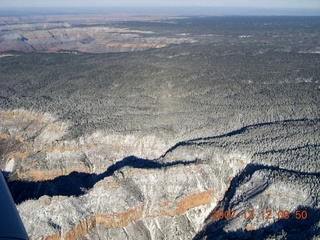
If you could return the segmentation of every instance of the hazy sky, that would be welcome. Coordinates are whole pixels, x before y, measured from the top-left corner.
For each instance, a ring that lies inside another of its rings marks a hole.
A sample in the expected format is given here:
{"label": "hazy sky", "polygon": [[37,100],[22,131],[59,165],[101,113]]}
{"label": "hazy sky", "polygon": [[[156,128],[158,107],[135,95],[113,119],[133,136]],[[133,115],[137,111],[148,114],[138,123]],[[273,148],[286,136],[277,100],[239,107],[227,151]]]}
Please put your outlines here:
{"label": "hazy sky", "polygon": [[0,9],[4,7],[74,7],[106,7],[110,6],[121,7],[125,7],[134,6],[139,7],[143,6],[148,7],[154,7],[161,6],[165,7],[194,6],[227,7],[239,7],[266,8],[309,8],[313,9],[315,8],[320,9],[320,0],[112,0],[114,1],[108,0],[0,0]]}

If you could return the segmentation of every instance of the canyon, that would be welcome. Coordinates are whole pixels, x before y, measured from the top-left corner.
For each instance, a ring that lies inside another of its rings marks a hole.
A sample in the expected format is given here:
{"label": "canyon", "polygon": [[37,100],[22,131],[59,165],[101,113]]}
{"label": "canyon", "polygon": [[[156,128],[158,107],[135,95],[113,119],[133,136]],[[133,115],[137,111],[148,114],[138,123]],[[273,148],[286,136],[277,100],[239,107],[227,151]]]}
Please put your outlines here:
{"label": "canyon", "polygon": [[[30,239],[284,239],[317,239],[320,235],[319,177],[320,119],[320,78],[318,45],[320,18],[268,17],[201,17],[169,18],[165,17],[120,19],[88,16],[89,22],[78,16],[64,15],[58,22],[52,20],[56,16],[9,18],[0,19],[0,151],[0,166]],[[235,216],[220,215],[217,220],[215,213],[232,211]]]}

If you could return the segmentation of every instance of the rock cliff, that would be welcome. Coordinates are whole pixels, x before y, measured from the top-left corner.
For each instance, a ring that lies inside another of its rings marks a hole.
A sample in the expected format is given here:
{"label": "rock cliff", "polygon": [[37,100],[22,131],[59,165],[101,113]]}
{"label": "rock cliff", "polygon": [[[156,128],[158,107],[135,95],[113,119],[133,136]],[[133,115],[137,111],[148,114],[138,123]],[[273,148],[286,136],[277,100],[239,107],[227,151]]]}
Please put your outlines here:
{"label": "rock cliff", "polygon": [[119,28],[104,26],[83,26],[79,27],[66,24],[55,25],[49,24],[45,24],[38,29],[37,26],[29,25],[21,25],[19,29],[4,27],[0,28],[0,51],[7,51],[12,50],[24,52],[31,52],[35,51],[40,52],[55,52],[59,51],[66,52],[72,52],[76,53],[76,51],[92,53],[119,52],[139,51],[154,48],[161,48],[171,44],[192,43],[197,42],[194,39],[185,37],[174,37],[158,36],[156,32],[148,31],[131,30],[124,28]]}
{"label": "rock cliff", "polygon": [[[172,21],[132,22],[115,22],[102,25],[76,26],[63,23],[29,24],[24,32],[20,29],[22,19],[14,18],[15,24],[2,25],[0,46],[5,48],[7,39],[14,49],[33,52],[6,52],[0,55],[0,168],[4,172],[17,207],[31,239],[283,239],[320,239],[319,184],[320,113],[319,108],[320,55],[313,51],[319,42],[314,34],[320,25],[318,18],[300,18],[294,21],[290,18],[220,18],[191,18]],[[98,54],[83,52],[96,51],[127,51]]]}
{"label": "rock cliff", "polygon": [[[180,142],[170,148],[159,140],[144,137],[137,139],[132,137],[99,136],[100,142],[93,136],[82,137],[78,142],[62,140],[67,124],[55,121],[53,116],[32,113],[25,111],[16,111],[11,113],[1,112],[1,118],[2,140],[2,168],[11,172],[9,185],[17,202],[21,216],[32,239],[89,239],[99,237],[105,239],[168,239],[178,236],[184,239],[209,237],[218,233],[221,236],[232,236],[237,233],[246,236],[258,236],[262,229],[268,228],[275,235],[281,234],[276,226],[285,223],[275,213],[286,210],[292,214],[297,210],[309,211],[308,216],[314,225],[299,227],[299,220],[293,221],[291,227],[298,227],[299,231],[287,233],[299,237],[304,230],[314,234],[318,231],[315,227],[318,222],[315,218],[320,214],[312,209],[319,209],[319,190],[315,186],[319,185],[319,167],[318,155],[320,146],[319,133],[320,121],[306,119],[255,124],[223,135]],[[231,209],[238,212],[237,218],[225,220],[217,226],[212,216],[214,210],[225,210]],[[253,210],[257,215],[268,209],[274,213],[270,219],[245,219],[241,212]],[[15,126],[24,127],[23,136]],[[135,156],[127,156],[134,151]]]}

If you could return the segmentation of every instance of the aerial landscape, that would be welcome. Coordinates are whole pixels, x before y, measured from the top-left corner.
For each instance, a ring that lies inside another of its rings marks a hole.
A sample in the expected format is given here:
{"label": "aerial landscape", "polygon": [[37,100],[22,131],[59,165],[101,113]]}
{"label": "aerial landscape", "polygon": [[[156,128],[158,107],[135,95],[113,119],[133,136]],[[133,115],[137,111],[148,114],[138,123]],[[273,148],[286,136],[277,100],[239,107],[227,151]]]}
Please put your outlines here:
{"label": "aerial landscape", "polygon": [[[298,11],[298,2],[286,9],[287,1],[270,1],[274,6],[243,8],[238,5],[213,5],[190,8],[192,0],[186,1],[186,8],[135,8],[131,10],[121,7],[128,1],[120,0],[118,8],[89,8],[83,3],[73,10],[58,8],[32,8],[24,1],[3,1],[4,9],[0,9],[0,166],[29,239],[55,240],[60,239],[154,239],[320,239],[320,4],[312,0],[306,1],[304,10]],[[247,5],[255,1],[246,0]]]}

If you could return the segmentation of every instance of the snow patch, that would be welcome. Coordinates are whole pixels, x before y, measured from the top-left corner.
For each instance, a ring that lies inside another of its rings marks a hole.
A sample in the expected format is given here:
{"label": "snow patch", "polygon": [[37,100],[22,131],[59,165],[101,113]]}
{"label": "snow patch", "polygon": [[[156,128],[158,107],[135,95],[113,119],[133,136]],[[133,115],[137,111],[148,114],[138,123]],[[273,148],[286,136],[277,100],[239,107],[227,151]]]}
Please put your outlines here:
{"label": "snow patch", "polygon": [[14,159],[10,159],[6,165],[4,169],[4,171],[9,172],[11,172],[12,171],[14,166],[14,161],[15,163]]}

